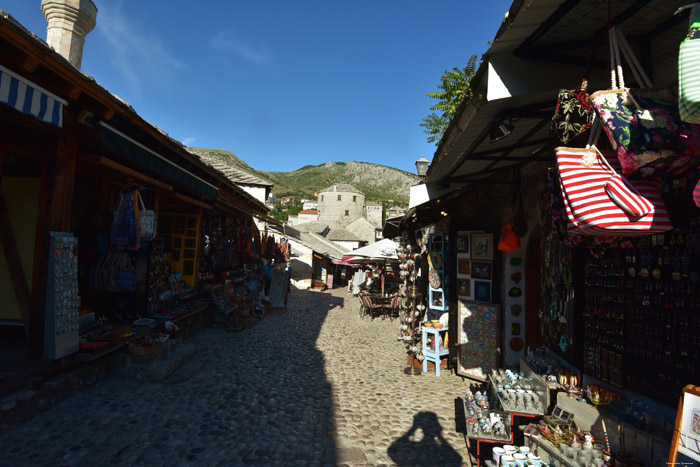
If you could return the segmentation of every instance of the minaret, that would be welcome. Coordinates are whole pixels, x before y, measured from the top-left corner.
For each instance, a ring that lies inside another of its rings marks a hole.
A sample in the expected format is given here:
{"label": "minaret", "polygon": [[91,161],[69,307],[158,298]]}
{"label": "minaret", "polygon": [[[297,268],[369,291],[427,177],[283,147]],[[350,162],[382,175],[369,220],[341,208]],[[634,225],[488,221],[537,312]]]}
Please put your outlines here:
{"label": "minaret", "polygon": [[97,9],[92,0],[42,0],[41,9],[48,22],[47,31],[47,42],[53,49],[64,57],[77,68],[81,67],[83,48],[86,35],[93,30],[96,24]]}

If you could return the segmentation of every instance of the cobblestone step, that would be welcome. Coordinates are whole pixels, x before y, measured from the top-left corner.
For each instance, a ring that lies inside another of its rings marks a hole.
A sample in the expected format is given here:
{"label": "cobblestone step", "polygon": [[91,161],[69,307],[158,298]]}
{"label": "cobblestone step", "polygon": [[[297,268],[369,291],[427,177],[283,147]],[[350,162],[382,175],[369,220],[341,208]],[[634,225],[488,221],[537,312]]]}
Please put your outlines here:
{"label": "cobblestone step", "polygon": [[196,349],[194,345],[181,344],[173,351],[161,358],[144,362],[142,358],[124,360],[122,364],[113,368],[113,373],[117,376],[129,379],[142,380],[153,382],[163,381],[167,378],[193,356]]}
{"label": "cobblestone step", "polygon": [[199,356],[194,356],[178,368],[164,380],[161,382],[168,384],[174,384],[184,382],[201,370],[205,363],[203,358]]}

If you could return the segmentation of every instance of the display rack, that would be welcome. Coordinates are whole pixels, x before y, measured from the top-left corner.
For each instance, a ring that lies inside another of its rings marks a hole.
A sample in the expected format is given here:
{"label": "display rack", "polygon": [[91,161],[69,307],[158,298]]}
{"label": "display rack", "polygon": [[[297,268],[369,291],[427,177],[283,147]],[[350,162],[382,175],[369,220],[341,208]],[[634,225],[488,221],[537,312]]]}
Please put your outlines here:
{"label": "display rack", "polygon": [[533,387],[528,394],[532,394],[539,399],[541,409],[543,410],[526,409],[522,407],[515,406],[502,396],[496,383],[491,374],[488,377],[491,385],[492,397],[493,400],[498,400],[500,405],[505,412],[516,413],[524,415],[543,416],[547,408],[545,403],[548,399],[548,389],[546,385],[533,379],[529,379]]}
{"label": "display rack", "polygon": [[80,300],[78,284],[78,259],[76,252],[78,239],[70,233],[50,232],[50,239],[46,301],[44,344],[44,358],[57,359],[78,351],[79,345],[79,314]]}

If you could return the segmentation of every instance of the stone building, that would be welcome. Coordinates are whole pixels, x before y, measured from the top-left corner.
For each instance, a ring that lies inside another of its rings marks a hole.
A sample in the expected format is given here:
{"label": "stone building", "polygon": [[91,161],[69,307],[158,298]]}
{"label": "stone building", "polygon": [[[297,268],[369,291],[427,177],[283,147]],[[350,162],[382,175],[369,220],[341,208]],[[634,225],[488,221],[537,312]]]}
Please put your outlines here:
{"label": "stone building", "polygon": [[383,224],[383,206],[377,202],[367,201],[365,205],[365,218],[373,225],[378,228],[381,228]]}
{"label": "stone building", "polygon": [[356,188],[348,184],[336,184],[320,192],[318,196],[318,207],[319,221],[334,225],[344,227],[356,219],[364,216],[365,208],[365,195]]}

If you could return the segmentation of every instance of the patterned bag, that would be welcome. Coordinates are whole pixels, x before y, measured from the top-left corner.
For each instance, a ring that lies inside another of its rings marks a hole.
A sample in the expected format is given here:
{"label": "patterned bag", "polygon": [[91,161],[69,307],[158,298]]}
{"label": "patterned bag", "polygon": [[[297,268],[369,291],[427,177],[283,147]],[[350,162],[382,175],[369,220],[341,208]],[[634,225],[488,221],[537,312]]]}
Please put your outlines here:
{"label": "patterned bag", "polygon": [[679,95],[678,104],[680,117],[682,121],[690,123],[700,123],[700,19],[697,19],[692,25],[686,38],[681,43],[679,53],[678,71],[679,81]]}
{"label": "patterned bag", "polygon": [[[596,113],[604,123],[604,129],[616,153],[622,168],[622,174],[626,176],[671,176],[680,174],[690,168],[697,167],[700,160],[700,125],[681,122],[676,97],[669,89],[652,89],[652,84],[642,70],[623,36],[613,27],[610,31],[611,59],[614,65],[610,90],[594,92],[590,97]],[[638,82],[650,89],[637,90],[633,91],[625,87],[620,59],[621,48]],[[619,77],[619,87],[615,77]]]}
{"label": "patterned bag", "polygon": [[556,145],[575,146],[584,146],[586,133],[590,128],[595,114],[590,102],[590,97],[587,91],[588,81],[584,76],[580,88],[571,90],[562,88],[559,92],[555,111],[550,128],[550,134]]}

